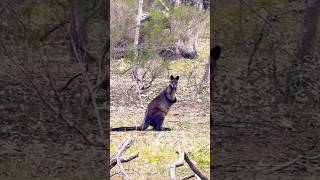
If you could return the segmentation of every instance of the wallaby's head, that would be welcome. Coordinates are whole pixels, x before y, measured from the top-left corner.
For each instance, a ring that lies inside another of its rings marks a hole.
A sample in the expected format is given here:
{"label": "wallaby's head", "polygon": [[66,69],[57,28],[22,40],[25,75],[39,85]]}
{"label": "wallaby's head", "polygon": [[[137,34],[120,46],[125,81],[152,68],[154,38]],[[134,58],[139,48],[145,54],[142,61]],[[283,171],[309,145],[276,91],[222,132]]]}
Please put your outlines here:
{"label": "wallaby's head", "polygon": [[179,76],[174,77],[174,76],[171,75],[170,78],[170,85],[172,88],[176,88],[178,84]]}

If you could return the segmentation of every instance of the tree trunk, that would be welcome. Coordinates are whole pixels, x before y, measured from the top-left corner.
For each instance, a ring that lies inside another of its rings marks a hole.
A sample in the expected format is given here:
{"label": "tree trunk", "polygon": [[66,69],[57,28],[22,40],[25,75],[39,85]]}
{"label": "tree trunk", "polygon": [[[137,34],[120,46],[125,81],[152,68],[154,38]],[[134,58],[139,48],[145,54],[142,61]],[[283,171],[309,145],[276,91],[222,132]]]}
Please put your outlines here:
{"label": "tree trunk", "polygon": [[203,0],[197,0],[197,6],[201,11],[203,8]]}
{"label": "tree trunk", "polygon": [[179,7],[181,4],[181,0],[175,0],[175,7]]}
{"label": "tree trunk", "polygon": [[140,29],[141,19],[143,3],[143,0],[138,0],[138,9],[136,19],[136,29],[134,43],[134,47],[135,53],[131,69],[131,75],[133,80],[138,81],[138,74],[137,65],[138,49],[139,39]]}
{"label": "tree trunk", "polygon": [[303,25],[302,30],[301,38],[299,42],[298,41],[297,55],[298,59],[303,61],[306,58],[311,56],[313,51],[314,41],[314,40],[316,36],[316,30],[319,18],[320,10],[320,0],[308,0],[307,6],[305,12]]}
{"label": "tree trunk", "polygon": [[86,0],[72,0],[71,5],[71,14],[70,35],[70,62],[77,62],[76,55],[77,54],[80,61],[81,62],[86,62],[87,58],[86,47],[87,47],[87,21],[85,15],[86,12],[85,9],[87,2]]}

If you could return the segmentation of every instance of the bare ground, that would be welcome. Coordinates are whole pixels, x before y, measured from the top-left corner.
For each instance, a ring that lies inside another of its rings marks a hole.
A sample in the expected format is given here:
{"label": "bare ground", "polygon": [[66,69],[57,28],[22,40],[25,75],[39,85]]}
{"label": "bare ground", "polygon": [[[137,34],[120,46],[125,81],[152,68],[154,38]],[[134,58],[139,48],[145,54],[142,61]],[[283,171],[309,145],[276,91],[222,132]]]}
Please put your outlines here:
{"label": "bare ground", "polygon": [[[283,103],[274,101],[279,97],[272,93],[273,82],[267,78],[263,78],[263,80],[252,84],[248,84],[248,79],[238,72],[242,71],[240,67],[236,70],[235,66],[230,66],[231,61],[225,58],[225,63],[221,61],[219,73],[214,84],[213,101],[213,109],[214,125],[211,130],[213,159],[212,176],[213,179],[237,179],[249,180],[253,179],[270,180],[274,180],[281,179],[285,180],[320,179],[320,165],[319,136],[320,138],[319,104],[317,100],[311,101],[307,99],[298,103],[292,104]],[[229,71],[228,69],[234,68],[234,71]]]}
{"label": "bare ground", "polygon": [[[15,70],[11,69],[7,76],[3,75],[0,78],[0,179],[98,179],[106,179],[106,149],[94,147],[89,145],[80,137],[78,133],[69,127],[41,101],[32,88],[30,83],[24,75]],[[79,106],[80,96],[76,96],[68,100],[74,93],[76,94],[81,92],[79,81],[78,80],[70,86],[70,91],[59,94],[63,103],[63,114],[72,120],[74,123],[83,128],[88,132],[98,135],[98,127],[94,118],[81,116]],[[77,72],[76,68],[65,64],[65,72],[63,73],[61,67],[56,67],[53,64],[49,66],[52,72],[59,73],[54,75],[57,88],[62,86],[73,75]],[[53,91],[38,71],[38,76],[34,78],[44,98],[56,107],[58,106],[57,100],[52,96]],[[62,78],[58,75],[66,77]]]}

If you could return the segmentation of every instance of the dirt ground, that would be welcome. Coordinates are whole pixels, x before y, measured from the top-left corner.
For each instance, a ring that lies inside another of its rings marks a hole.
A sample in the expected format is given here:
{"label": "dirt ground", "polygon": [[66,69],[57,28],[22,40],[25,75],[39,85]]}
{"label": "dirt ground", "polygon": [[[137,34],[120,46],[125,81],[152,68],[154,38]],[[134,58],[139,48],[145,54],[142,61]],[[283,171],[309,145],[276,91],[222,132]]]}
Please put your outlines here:
{"label": "dirt ground", "polygon": [[[26,76],[22,75],[20,71],[11,68],[0,76],[0,179],[80,179],[106,179],[106,149],[95,147],[87,144],[76,131],[72,129],[43,103],[31,87],[31,83],[27,80]],[[98,127],[94,118],[86,117],[81,115],[79,107],[80,95],[70,98],[72,94],[76,94],[81,92],[80,86],[83,86],[77,79],[70,87],[69,91],[61,92],[60,97],[63,105],[62,107],[64,116],[70,118],[73,123],[87,130],[87,132],[98,136]],[[68,80],[78,70],[70,65],[64,64],[64,68],[51,66],[50,70],[57,73],[64,78],[58,76],[57,74],[53,75],[56,87],[58,88]],[[52,90],[40,73],[35,73],[40,76],[33,78],[46,101],[50,102],[54,107],[58,107],[58,103],[52,94]]]}
{"label": "dirt ground", "polygon": [[278,179],[289,180],[299,180],[320,179],[320,171],[319,167],[320,161],[319,141],[320,133],[320,123],[319,118],[320,114],[318,101],[300,101],[299,103],[291,104],[275,102],[276,94],[270,93],[272,90],[272,81],[266,77],[258,82],[250,84],[247,78],[242,73],[243,69],[238,66],[238,72],[230,63],[238,60],[231,61],[231,58],[225,58],[219,63],[220,67],[216,78],[214,84],[212,111],[214,119],[214,125],[211,130],[213,159],[211,172],[213,179],[234,179],[249,180],[253,179],[266,180],[274,180]]}

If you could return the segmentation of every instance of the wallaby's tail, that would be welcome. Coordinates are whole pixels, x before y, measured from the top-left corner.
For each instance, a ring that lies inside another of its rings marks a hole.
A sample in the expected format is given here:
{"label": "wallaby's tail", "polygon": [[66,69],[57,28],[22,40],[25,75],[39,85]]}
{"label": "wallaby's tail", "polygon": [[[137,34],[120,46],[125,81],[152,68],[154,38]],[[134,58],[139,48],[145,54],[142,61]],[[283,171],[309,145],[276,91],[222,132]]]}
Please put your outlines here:
{"label": "wallaby's tail", "polygon": [[147,129],[149,125],[150,124],[146,123],[145,118],[144,121],[140,126],[132,127],[124,127],[112,128],[111,131],[143,131]]}
{"label": "wallaby's tail", "polygon": [[122,127],[112,128],[111,131],[142,131],[142,128],[139,126],[135,127]]}
{"label": "wallaby's tail", "polygon": [[[144,129],[140,126],[136,126],[138,127],[122,127],[112,128],[111,131],[142,131],[146,129]],[[161,131],[171,131],[171,129],[169,128],[162,127]]]}

